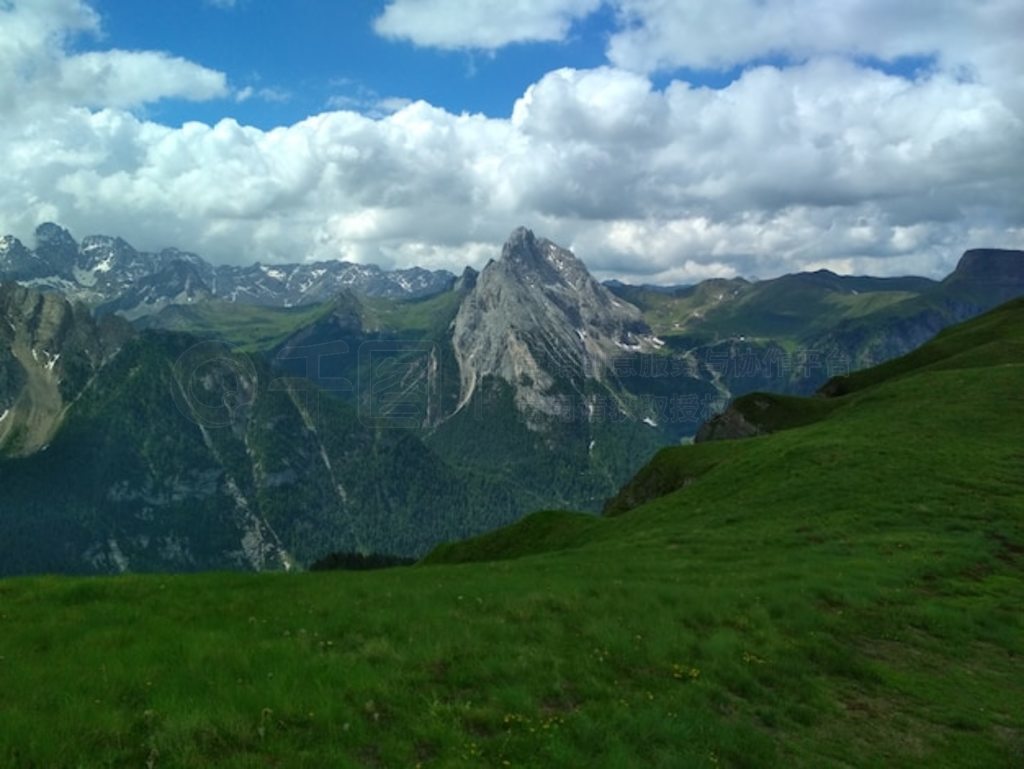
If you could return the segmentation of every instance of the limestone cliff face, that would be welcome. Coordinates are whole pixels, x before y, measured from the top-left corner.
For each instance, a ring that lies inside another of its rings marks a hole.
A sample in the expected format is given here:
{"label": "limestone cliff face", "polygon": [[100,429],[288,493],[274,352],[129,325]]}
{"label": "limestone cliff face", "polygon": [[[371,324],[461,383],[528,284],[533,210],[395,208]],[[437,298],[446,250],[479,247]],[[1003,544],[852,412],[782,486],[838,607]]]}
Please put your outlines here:
{"label": "limestone cliff face", "polygon": [[71,304],[58,294],[40,292],[13,284],[2,284],[0,288],[0,453],[29,454],[45,446],[59,424],[67,403],[74,399],[100,366],[112,356],[132,332],[126,323],[117,318],[96,322],[83,306]]}
{"label": "limestone cliff face", "polygon": [[615,296],[591,277],[583,263],[569,251],[522,228],[515,230],[503,249],[499,260],[490,262],[476,278],[453,323],[453,345],[460,372],[460,408],[467,403],[485,377],[495,377],[513,386],[518,408],[549,414],[557,413],[559,403],[556,395],[568,389],[582,392],[586,380],[609,381],[613,376],[612,359],[624,351],[652,350],[661,343],[653,337],[637,308]]}

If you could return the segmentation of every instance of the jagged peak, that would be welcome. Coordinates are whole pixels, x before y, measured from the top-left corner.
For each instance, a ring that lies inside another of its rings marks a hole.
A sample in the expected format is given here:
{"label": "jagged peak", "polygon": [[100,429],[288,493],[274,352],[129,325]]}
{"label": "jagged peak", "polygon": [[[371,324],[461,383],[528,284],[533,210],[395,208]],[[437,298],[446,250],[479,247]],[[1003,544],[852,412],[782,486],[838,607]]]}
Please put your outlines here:
{"label": "jagged peak", "polygon": [[38,245],[51,245],[62,246],[71,245],[77,248],[77,244],[68,230],[52,222],[44,222],[37,226],[35,233],[35,237]]}
{"label": "jagged peak", "polygon": [[538,241],[533,231],[523,227],[518,227],[512,232],[502,248],[500,262],[511,263],[521,263],[535,260],[541,256],[538,246]]}
{"label": "jagged peak", "polygon": [[514,230],[502,248],[501,257],[495,262],[489,262],[484,271],[488,272],[496,266],[499,272],[511,275],[520,282],[532,285],[558,286],[563,285],[577,290],[589,283],[597,284],[590,275],[585,265],[575,254],[546,238],[536,236],[533,231],[525,227],[520,227]]}
{"label": "jagged peak", "polygon": [[466,291],[471,290],[476,286],[479,275],[478,271],[468,265],[463,271],[461,275],[455,282],[453,288],[457,291]]}
{"label": "jagged peak", "polygon": [[520,244],[528,244],[533,243],[536,239],[534,232],[525,226],[520,226],[513,230],[506,242],[506,246],[514,246]]}
{"label": "jagged peak", "polygon": [[4,252],[18,250],[27,250],[21,241],[16,237],[12,235],[2,235],[0,238],[0,251]]}

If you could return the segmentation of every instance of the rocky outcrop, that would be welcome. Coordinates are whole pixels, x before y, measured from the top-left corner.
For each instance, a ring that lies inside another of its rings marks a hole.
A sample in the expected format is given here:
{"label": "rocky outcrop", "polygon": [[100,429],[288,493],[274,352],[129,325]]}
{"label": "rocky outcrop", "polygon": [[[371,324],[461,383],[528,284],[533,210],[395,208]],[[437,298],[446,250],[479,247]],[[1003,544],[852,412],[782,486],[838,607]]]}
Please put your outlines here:
{"label": "rocky outcrop", "polygon": [[711,418],[699,428],[694,438],[694,443],[749,438],[762,434],[762,429],[749,420],[735,405],[731,405],[723,412]]}

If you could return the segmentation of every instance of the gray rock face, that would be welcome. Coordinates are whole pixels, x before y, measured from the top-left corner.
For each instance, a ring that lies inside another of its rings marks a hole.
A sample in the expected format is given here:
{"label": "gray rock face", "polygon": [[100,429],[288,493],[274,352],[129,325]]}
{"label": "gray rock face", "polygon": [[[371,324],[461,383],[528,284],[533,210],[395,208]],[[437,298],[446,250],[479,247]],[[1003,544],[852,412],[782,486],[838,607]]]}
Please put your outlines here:
{"label": "gray rock face", "polygon": [[52,273],[51,267],[33,252],[28,249],[15,237],[7,235],[0,238],[0,275],[7,276],[9,280],[32,280],[43,276]]}
{"label": "gray rock face", "polygon": [[213,296],[203,275],[202,267],[184,259],[174,259],[157,272],[148,274],[125,287],[123,292],[114,300],[103,305],[100,314],[117,313],[130,320],[156,313],[168,306],[191,304]]}
{"label": "gray rock face", "polygon": [[46,444],[61,421],[65,407],[81,390],[100,367],[112,356],[132,332],[120,318],[96,322],[82,304],[75,306],[56,293],[43,293],[8,282],[0,286],[0,453],[24,454],[33,452]]}
{"label": "gray rock face", "polygon": [[54,274],[66,278],[71,278],[78,255],[78,245],[67,230],[52,223],[43,223],[36,230],[36,255],[50,266]]}
{"label": "gray rock face", "polygon": [[623,351],[654,350],[658,345],[636,307],[618,298],[591,277],[582,262],[568,251],[522,227],[513,232],[498,261],[491,261],[475,280],[454,321],[453,344],[460,372],[460,408],[467,404],[484,377],[495,377],[513,385],[517,407],[555,416],[563,405],[558,396],[568,390],[582,393],[586,380],[610,380],[612,359]]}

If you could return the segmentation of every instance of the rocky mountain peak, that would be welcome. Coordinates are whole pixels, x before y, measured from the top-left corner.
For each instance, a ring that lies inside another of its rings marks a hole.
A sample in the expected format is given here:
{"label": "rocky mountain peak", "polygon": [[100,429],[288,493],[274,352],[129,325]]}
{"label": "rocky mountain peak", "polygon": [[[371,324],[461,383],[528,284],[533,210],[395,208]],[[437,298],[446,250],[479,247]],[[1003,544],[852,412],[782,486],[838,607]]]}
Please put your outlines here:
{"label": "rocky mountain peak", "polygon": [[453,285],[453,289],[458,292],[465,292],[473,289],[476,285],[479,276],[479,272],[471,267],[467,266]]}
{"label": "rocky mountain peak", "polygon": [[77,261],[78,255],[78,244],[67,230],[53,223],[47,222],[38,226],[35,232],[36,242],[35,253],[43,260],[49,264],[55,273],[65,277],[70,275]]}
{"label": "rocky mountain peak", "polygon": [[510,235],[502,249],[501,258],[504,261],[528,262],[538,257],[537,239],[532,231],[524,227],[517,227]]}
{"label": "rocky mountain peak", "polygon": [[583,392],[587,380],[610,380],[613,358],[624,350],[653,349],[657,345],[637,308],[618,299],[589,275],[583,262],[570,252],[524,228],[517,228],[503,246],[501,258],[486,265],[460,307],[454,323],[453,342],[461,378],[460,407],[467,403],[485,377],[499,378],[513,387],[517,404],[523,409],[549,414],[557,413],[567,392]]}
{"label": "rocky mountain peak", "polygon": [[78,267],[83,270],[105,272],[132,264],[139,256],[133,247],[119,237],[114,237],[103,235],[91,235],[84,238],[79,247]]}
{"label": "rocky mountain peak", "polygon": [[546,238],[539,238],[530,230],[524,227],[520,227],[514,230],[503,247],[501,257],[497,263],[502,266],[518,279],[531,283],[540,283],[546,285],[568,285],[578,289],[592,281],[584,264],[570,251],[560,247]]}
{"label": "rocky mountain peak", "polygon": [[11,280],[33,280],[51,274],[53,270],[49,263],[23,245],[18,239],[11,236],[5,236],[0,245],[0,278]]}
{"label": "rocky mountain peak", "polygon": [[13,276],[18,276],[27,271],[31,272],[31,268],[37,261],[32,253],[16,238],[8,234],[0,238],[0,272],[9,273]]}
{"label": "rocky mountain peak", "polygon": [[2,235],[0,238],[0,254],[7,253],[18,248],[24,249],[25,248],[21,242],[15,237],[11,235]]}
{"label": "rocky mountain peak", "polygon": [[46,246],[62,248],[73,248],[77,251],[77,244],[68,230],[52,222],[46,222],[39,225],[35,231],[37,246]]}

